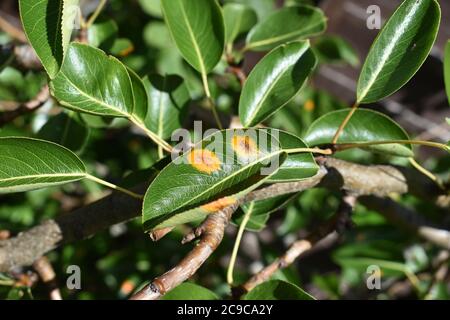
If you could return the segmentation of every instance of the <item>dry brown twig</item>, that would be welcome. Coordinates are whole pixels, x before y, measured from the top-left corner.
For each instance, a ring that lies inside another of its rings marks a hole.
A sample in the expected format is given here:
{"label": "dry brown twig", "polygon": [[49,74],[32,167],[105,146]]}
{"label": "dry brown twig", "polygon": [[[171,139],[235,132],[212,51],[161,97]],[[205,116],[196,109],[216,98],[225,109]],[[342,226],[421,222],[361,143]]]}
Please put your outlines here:
{"label": "dry brown twig", "polygon": [[51,300],[62,300],[61,292],[60,291],[56,279],[56,275],[52,266],[49,260],[44,256],[36,261],[33,265],[33,267],[43,282],[47,287],[49,291],[49,295]]}
{"label": "dry brown twig", "polygon": [[33,99],[21,105],[17,108],[13,110],[7,111],[0,113],[0,128],[6,124],[11,122],[17,118],[24,115],[35,111],[41,107],[49,100],[50,96],[49,89],[48,85],[45,85],[40,91],[37,96]]}

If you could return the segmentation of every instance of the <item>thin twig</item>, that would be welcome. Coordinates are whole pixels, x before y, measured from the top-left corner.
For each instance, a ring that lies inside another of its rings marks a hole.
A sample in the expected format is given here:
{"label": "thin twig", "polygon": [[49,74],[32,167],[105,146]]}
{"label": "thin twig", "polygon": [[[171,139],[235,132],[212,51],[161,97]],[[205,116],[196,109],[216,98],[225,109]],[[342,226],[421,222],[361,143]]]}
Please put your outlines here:
{"label": "thin twig", "polygon": [[45,285],[48,287],[50,299],[53,300],[62,300],[61,292],[60,291],[56,279],[56,275],[52,266],[49,260],[44,256],[39,259],[33,264],[33,268],[34,268]]}
{"label": "thin twig", "polygon": [[32,112],[43,106],[48,100],[50,96],[49,91],[48,85],[45,85],[38,94],[35,98],[25,103],[14,110],[4,112],[0,113],[0,128],[6,124],[11,122],[17,118],[24,115]]}
{"label": "thin twig", "polygon": [[343,197],[340,205],[334,217],[328,221],[325,225],[321,226],[304,239],[296,241],[292,244],[285,254],[278,258],[269,265],[264,268],[256,274],[238,289],[242,293],[247,292],[263,282],[269,280],[274,273],[289,266],[300,256],[309,250],[320,241],[336,233],[340,234],[343,231],[351,224],[350,216],[356,202],[356,196],[348,195]]}
{"label": "thin twig", "polygon": [[5,18],[0,15],[0,30],[2,30],[6,33],[12,38],[23,43],[27,43],[27,39],[23,31],[19,28],[15,26],[11,23]]}

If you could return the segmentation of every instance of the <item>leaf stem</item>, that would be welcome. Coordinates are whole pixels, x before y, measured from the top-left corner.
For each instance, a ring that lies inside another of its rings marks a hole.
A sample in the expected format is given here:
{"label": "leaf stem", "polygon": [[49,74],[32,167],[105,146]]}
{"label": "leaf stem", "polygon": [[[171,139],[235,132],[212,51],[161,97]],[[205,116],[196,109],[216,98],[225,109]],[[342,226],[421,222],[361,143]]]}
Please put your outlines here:
{"label": "leaf stem", "polygon": [[429,178],[437,184],[440,188],[445,190],[444,186],[442,184],[438,178],[432,173],[421,165],[413,158],[411,157],[409,160],[410,164],[417,170]]}
{"label": "leaf stem", "polygon": [[211,94],[208,82],[207,74],[204,72],[202,72],[201,75],[204,89],[209,105],[210,106],[216,123],[219,129],[222,130],[223,126],[220,120],[220,118],[217,111],[216,105],[211,95]]}
{"label": "leaf stem", "polygon": [[343,131],[353,115],[356,111],[359,106],[359,102],[355,102],[350,111],[337,130],[333,138],[332,143],[332,144],[336,144],[339,138],[339,137]]}
{"label": "leaf stem", "polygon": [[89,28],[95,21],[104,7],[106,3],[107,0],[100,0],[100,1],[97,7],[94,12],[90,17],[86,23],[85,25],[85,29]]}
{"label": "leaf stem", "polygon": [[234,281],[233,274],[238,252],[245,228],[249,221],[252,214],[253,209],[254,205],[254,202],[251,202],[247,211],[245,214],[241,223],[238,231],[233,249],[227,271],[227,283],[231,286],[233,285]]}
{"label": "leaf stem", "polygon": [[143,199],[143,196],[135,193],[131,191],[113,184],[96,177],[89,174],[88,175],[87,173],[86,178],[94,182],[98,183],[114,190],[116,190],[126,194],[134,198],[141,200]]}
{"label": "leaf stem", "polygon": [[290,149],[282,150],[288,154],[305,153],[313,153],[325,155],[332,155],[333,153],[334,152],[330,149],[311,148],[293,148],[295,149]]}
{"label": "leaf stem", "polygon": [[172,152],[172,148],[167,142],[162,139],[156,134],[147,128],[144,123],[140,120],[132,116],[131,118],[130,116],[130,121],[132,122],[146,133],[150,139],[154,142],[161,148],[170,153]]}
{"label": "leaf stem", "polygon": [[357,143],[353,143],[339,144],[335,145],[336,151],[341,151],[356,148],[366,147],[375,145],[396,144],[405,144],[418,145],[432,147],[444,150],[450,153],[450,147],[440,143],[426,141],[410,140],[387,140],[385,141],[376,141]]}

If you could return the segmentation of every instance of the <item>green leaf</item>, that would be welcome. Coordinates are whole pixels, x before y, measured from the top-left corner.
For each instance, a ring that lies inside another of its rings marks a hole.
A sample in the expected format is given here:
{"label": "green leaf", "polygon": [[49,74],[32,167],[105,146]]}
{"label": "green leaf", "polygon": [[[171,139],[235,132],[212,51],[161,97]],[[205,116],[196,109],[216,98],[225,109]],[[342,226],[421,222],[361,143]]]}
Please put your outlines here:
{"label": "green leaf", "polygon": [[[248,131],[231,129],[229,130],[219,131],[204,139],[164,168],[147,190],[144,200],[143,209],[143,222],[145,230],[162,228],[190,222],[204,218],[209,214],[215,212],[236,202],[239,198],[257,187],[267,179],[270,173],[275,173],[284,160],[286,155],[279,147],[279,143],[273,130],[260,129]],[[263,169],[267,170],[270,166],[272,172],[264,172]]]}
{"label": "green leaf", "polygon": [[449,40],[446,45],[445,49],[444,58],[444,74],[445,84],[448,100],[450,104],[450,40]]}
{"label": "green leaf", "polygon": [[161,1],[159,0],[139,0],[139,4],[140,4],[144,12],[155,17],[162,17]]}
{"label": "green leaf", "polygon": [[164,77],[159,75],[151,75],[143,81],[148,95],[148,112],[145,123],[148,128],[163,139],[169,138],[174,131],[181,127],[190,101],[190,97],[189,92],[182,78],[176,75],[168,75]]}
{"label": "green leaf", "polygon": [[[402,140],[409,140],[407,133],[396,123],[384,114],[372,110],[364,109],[359,109],[354,114],[339,138],[338,144],[359,143],[379,141]],[[304,139],[308,144],[313,146],[329,144],[332,142],[335,133],[342,122],[349,112],[349,109],[344,109],[325,114],[314,122],[308,130]],[[412,157],[413,153],[410,145],[396,144],[388,144],[384,145],[374,145],[366,148],[372,151],[379,152],[404,157]]]}
{"label": "green leaf", "polygon": [[35,139],[19,137],[8,137],[4,138],[0,138],[0,193],[7,193],[28,191],[46,187],[59,185],[79,180],[84,178],[86,174],[85,166],[77,156],[69,150],[54,143]]}
{"label": "green leaf", "polygon": [[133,102],[134,108],[132,114],[138,119],[142,122],[145,122],[146,117],[148,108],[148,98],[147,94],[146,89],[143,82],[139,76],[135,72],[129,68],[127,68],[128,74],[129,74],[132,86],[133,98]]}
{"label": "green leaf", "polygon": [[81,112],[97,115],[129,118],[133,116],[139,119],[144,119],[147,105],[145,90],[141,81],[133,72],[129,72],[125,66],[115,58],[107,55],[101,50],[84,44],[72,43],[69,48],[61,70],[50,85],[52,95],[65,107]]}
{"label": "green leaf", "polygon": [[37,134],[38,138],[57,143],[75,152],[78,152],[82,151],[88,140],[90,132],[89,128],[84,123],[79,115],[73,114],[68,114],[63,112],[50,118],[39,131]]}
{"label": "green leaf", "polygon": [[106,51],[111,49],[115,41],[118,34],[118,27],[115,21],[110,19],[108,19],[101,21],[97,20],[96,23],[91,26],[88,30],[87,35],[88,43],[93,46],[101,49]]}
{"label": "green leaf", "polygon": [[241,205],[240,209],[234,214],[232,218],[234,223],[237,225],[241,224],[245,214],[251,211],[251,215],[245,229],[251,231],[259,231],[265,228],[267,222],[271,214],[281,209],[286,206],[289,202],[297,197],[295,193],[294,195],[283,195],[272,198],[259,201],[255,201]]}
{"label": "green leaf", "polygon": [[198,285],[191,283],[183,283],[167,293],[163,296],[162,300],[217,300],[220,298],[216,294],[208,289]]}
{"label": "green leaf", "polygon": [[347,63],[354,67],[359,65],[359,60],[358,55],[352,47],[347,41],[342,38],[338,36],[321,36],[314,44],[313,49],[316,55],[322,63]]}
{"label": "green leaf", "polygon": [[323,13],[320,9],[306,5],[298,5],[284,8],[275,12],[257,24],[250,32],[247,37],[245,50],[262,51],[267,51],[281,44],[294,40],[303,39],[322,33],[326,28],[326,19]]}
{"label": "green leaf", "polygon": [[313,297],[294,284],[279,280],[272,280],[263,283],[257,286],[244,296],[243,300],[315,300]]}
{"label": "green leaf", "polygon": [[441,12],[438,2],[434,0],[405,0],[387,22],[372,45],[361,72],[357,89],[357,102],[362,103],[370,103],[378,101],[394,93],[409,81],[423,64],[431,50],[437,35],[439,28]]}
{"label": "green leaf", "polygon": [[[267,180],[268,183],[283,182],[291,182],[306,179],[315,176],[318,172],[319,168],[311,153],[299,153],[297,154],[289,154],[277,172],[270,176]],[[284,150],[302,148],[308,148],[304,141],[294,135],[284,131],[278,130],[274,130],[274,133],[278,134],[278,139],[280,143],[280,147]]]}
{"label": "green leaf", "polygon": [[239,104],[239,116],[242,123],[245,127],[249,127],[254,126],[263,121],[289,102],[299,91],[303,84],[314,68],[316,64],[316,59],[310,47],[309,41],[299,41],[283,45],[275,49],[265,56],[255,67],[250,74],[243,88]]}
{"label": "green leaf", "polygon": [[178,48],[186,61],[202,74],[206,74],[212,70],[217,64],[221,58],[224,48],[224,41],[225,37],[224,28],[224,24],[221,9],[215,0],[198,0],[194,1],[188,0],[163,0],[161,1],[165,19],[174,40]]}
{"label": "green leaf", "polygon": [[241,35],[249,31],[257,22],[257,16],[254,10],[246,5],[237,3],[227,3],[223,8],[223,14],[225,26],[225,35],[226,43],[230,45]]}
{"label": "green leaf", "polygon": [[62,64],[65,53],[69,44],[78,6],[78,0],[42,0],[38,1],[34,0],[19,0],[19,9],[24,30],[30,43],[35,50],[45,69],[51,78],[55,77]]}

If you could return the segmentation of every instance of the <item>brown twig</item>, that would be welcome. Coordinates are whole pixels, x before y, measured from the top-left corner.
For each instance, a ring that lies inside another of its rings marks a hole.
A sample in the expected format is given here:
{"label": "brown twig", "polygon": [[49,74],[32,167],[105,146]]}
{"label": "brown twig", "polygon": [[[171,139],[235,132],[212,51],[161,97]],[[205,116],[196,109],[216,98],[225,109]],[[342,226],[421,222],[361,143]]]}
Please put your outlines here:
{"label": "brown twig", "polygon": [[13,49],[15,59],[19,66],[20,66],[28,70],[30,69],[33,70],[42,70],[43,68],[42,64],[37,55],[35,51],[31,46],[27,44],[22,44],[24,45],[15,45]]}
{"label": "brown twig", "polygon": [[14,110],[9,111],[5,111],[0,114],[0,128],[6,124],[11,122],[17,118],[24,115],[32,112],[36,110],[45,104],[48,100],[50,96],[49,91],[48,85],[45,85],[38,94],[35,98],[25,103]]}
{"label": "brown twig", "polygon": [[2,30],[10,36],[10,37],[23,43],[27,43],[27,39],[23,31],[19,28],[15,26],[11,23],[5,18],[1,15],[0,16],[0,30]]}
{"label": "brown twig", "polygon": [[49,291],[49,295],[51,300],[62,300],[61,292],[60,291],[56,279],[56,275],[52,266],[49,260],[44,256],[36,261],[33,265],[33,267],[43,282],[47,287]]}
{"label": "brown twig", "polygon": [[221,242],[224,234],[225,228],[228,224],[233,213],[238,208],[238,204],[234,204],[216,213],[212,214],[205,220],[202,236],[199,242],[179,264],[175,267],[161,276],[153,280],[153,281],[131,297],[131,300],[155,300],[174,288],[191,277],[209,257],[216,249]]}
{"label": "brown twig", "polygon": [[356,201],[356,196],[348,195],[343,197],[340,205],[335,215],[325,224],[321,226],[304,239],[295,241],[283,255],[275,260],[252,277],[244,284],[236,290],[235,294],[240,295],[251,290],[258,285],[270,279],[273,274],[277,271],[285,268],[289,266],[300,256],[311,249],[322,240],[331,236],[342,233],[345,229],[349,227],[351,221],[350,216]]}

